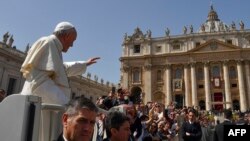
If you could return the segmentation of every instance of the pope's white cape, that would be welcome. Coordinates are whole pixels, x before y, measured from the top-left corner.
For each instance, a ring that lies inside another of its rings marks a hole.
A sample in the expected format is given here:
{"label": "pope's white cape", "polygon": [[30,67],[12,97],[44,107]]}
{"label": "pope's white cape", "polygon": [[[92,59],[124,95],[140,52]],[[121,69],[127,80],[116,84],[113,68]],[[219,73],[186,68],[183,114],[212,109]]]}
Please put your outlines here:
{"label": "pope's white cape", "polygon": [[63,63],[62,56],[62,50],[63,46],[62,45],[55,35],[49,35],[51,36],[41,38],[33,44],[29,51],[23,64],[22,63],[21,71],[26,79],[23,89],[21,94],[28,95],[36,95],[42,97],[42,102],[47,103],[54,104],[58,104],[62,105],[67,103],[70,97],[71,90],[70,89],[67,76],[71,76],[80,75],[86,71],[86,62],[82,61],[71,62],[67,62]]}

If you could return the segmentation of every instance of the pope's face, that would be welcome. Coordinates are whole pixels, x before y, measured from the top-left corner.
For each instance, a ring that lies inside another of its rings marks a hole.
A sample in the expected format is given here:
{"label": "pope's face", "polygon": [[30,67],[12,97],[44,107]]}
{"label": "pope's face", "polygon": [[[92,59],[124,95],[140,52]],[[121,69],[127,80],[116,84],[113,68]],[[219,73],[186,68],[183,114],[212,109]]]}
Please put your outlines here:
{"label": "pope's face", "polygon": [[90,141],[90,140],[92,137],[93,132],[95,123],[95,118],[96,120],[97,113],[93,111],[89,111],[91,110],[84,108],[80,110],[77,115],[71,116],[64,114],[63,117],[64,131],[64,135],[68,140],[69,141]]}
{"label": "pope's face", "polygon": [[77,33],[74,29],[74,31],[68,34],[63,37],[63,42],[62,43],[63,47],[62,52],[67,52],[69,48],[73,46],[73,44],[77,37]]}

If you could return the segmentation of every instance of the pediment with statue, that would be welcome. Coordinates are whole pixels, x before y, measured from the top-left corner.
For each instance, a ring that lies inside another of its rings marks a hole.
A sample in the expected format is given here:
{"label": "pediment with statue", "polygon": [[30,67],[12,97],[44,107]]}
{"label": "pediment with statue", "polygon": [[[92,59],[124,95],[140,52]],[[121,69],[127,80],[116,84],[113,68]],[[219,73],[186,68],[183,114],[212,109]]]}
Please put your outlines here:
{"label": "pediment with statue", "polygon": [[190,53],[199,53],[214,52],[232,51],[240,50],[241,48],[237,46],[227,43],[214,39],[211,39],[197,47],[188,51]]}
{"label": "pediment with statue", "polygon": [[139,27],[137,27],[134,31],[134,33],[130,36],[126,35],[128,34],[126,32],[124,36],[124,41],[122,42],[126,43],[133,42],[139,42],[137,41],[142,42],[144,41],[146,36],[152,37],[151,36],[151,31],[150,30],[146,32],[148,33],[145,35],[143,33]]}

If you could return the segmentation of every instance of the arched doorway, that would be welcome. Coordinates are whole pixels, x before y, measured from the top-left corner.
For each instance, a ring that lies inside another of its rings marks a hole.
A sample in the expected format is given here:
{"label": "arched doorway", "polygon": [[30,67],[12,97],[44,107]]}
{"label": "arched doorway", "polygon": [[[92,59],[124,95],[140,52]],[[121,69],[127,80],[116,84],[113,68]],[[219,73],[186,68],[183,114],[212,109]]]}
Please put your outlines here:
{"label": "arched doorway", "polygon": [[233,110],[239,110],[240,109],[240,105],[238,100],[236,99],[234,100],[233,101]]}
{"label": "arched doorway", "polygon": [[135,104],[137,104],[141,102],[141,95],[142,91],[140,87],[134,87],[131,89],[131,93],[130,100]]}
{"label": "arched doorway", "polygon": [[204,100],[200,100],[199,102],[199,106],[201,110],[205,110],[205,101]]}

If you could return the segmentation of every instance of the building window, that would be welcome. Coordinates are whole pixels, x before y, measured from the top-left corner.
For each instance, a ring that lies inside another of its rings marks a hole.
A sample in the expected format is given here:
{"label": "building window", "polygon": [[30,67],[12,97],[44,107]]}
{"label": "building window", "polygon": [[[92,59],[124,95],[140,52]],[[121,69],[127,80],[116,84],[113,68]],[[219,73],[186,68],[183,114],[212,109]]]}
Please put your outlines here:
{"label": "building window", "polygon": [[175,78],[177,79],[181,79],[182,77],[182,70],[179,68],[178,67],[175,71]]}
{"label": "building window", "polygon": [[7,92],[7,95],[10,95],[14,93],[16,82],[17,79],[13,78],[10,78],[9,80]]}
{"label": "building window", "polygon": [[203,89],[204,87],[204,85],[198,85],[199,90],[200,89]]}
{"label": "building window", "polygon": [[157,81],[160,82],[162,81],[162,72],[163,71],[159,70],[157,72]]}
{"label": "building window", "polygon": [[156,46],[156,53],[161,53],[162,51],[162,47],[160,46]]}
{"label": "building window", "polygon": [[133,71],[133,83],[139,83],[140,81],[140,73],[139,69],[137,69]]}
{"label": "building window", "polygon": [[229,69],[229,78],[232,79],[236,79],[237,76],[236,69],[234,66],[231,66]]}
{"label": "building window", "polygon": [[227,45],[228,44],[232,44],[232,40],[231,39],[227,39],[229,40],[226,40]]}
{"label": "building window", "polygon": [[140,53],[140,45],[134,45],[134,53]]}
{"label": "building window", "polygon": [[174,44],[173,46],[173,50],[180,50],[180,44]]}
{"label": "building window", "polygon": [[203,80],[204,78],[203,79],[204,75],[203,70],[202,68],[198,68],[197,73],[197,79],[199,80]]}
{"label": "building window", "polygon": [[220,77],[220,70],[219,66],[214,66],[212,69],[212,76],[215,77]]}
{"label": "building window", "polygon": [[195,46],[196,44],[196,48],[197,47],[201,45],[201,43],[200,42],[196,42]]}
{"label": "building window", "polygon": [[232,89],[233,88],[237,88],[237,84],[236,83],[232,83],[234,84],[231,84]]}

